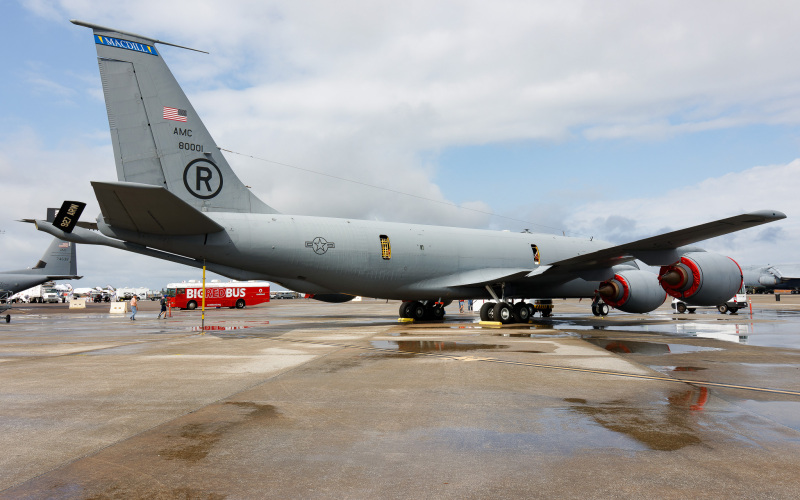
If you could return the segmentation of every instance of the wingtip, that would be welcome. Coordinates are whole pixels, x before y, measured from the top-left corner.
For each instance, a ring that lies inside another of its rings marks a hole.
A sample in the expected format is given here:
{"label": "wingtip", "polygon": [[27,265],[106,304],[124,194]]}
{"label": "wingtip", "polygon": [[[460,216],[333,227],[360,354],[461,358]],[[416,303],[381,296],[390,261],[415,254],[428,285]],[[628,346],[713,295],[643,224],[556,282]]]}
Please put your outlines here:
{"label": "wingtip", "polygon": [[759,211],[753,212],[748,215],[762,217],[766,220],[771,221],[779,220],[787,218],[786,214],[782,212],[775,210],[763,210]]}

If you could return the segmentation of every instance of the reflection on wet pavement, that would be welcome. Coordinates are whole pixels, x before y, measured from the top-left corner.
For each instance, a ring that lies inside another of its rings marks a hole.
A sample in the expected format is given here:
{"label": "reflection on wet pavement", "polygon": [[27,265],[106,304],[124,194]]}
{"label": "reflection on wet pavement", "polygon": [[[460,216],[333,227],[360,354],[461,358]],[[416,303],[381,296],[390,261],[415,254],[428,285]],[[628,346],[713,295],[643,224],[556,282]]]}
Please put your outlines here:
{"label": "reflection on wet pavement", "polygon": [[538,326],[562,330],[602,330],[627,331],[714,339],[737,343],[771,347],[800,348],[800,329],[796,326],[800,318],[800,311],[778,311],[765,309],[759,310],[754,319],[744,315],[734,317],[723,315],[704,314],[688,315],[674,317],[662,314],[652,314],[643,319],[632,320],[619,316],[601,321],[591,316],[579,317],[572,316],[562,319],[556,317],[535,320]]}
{"label": "reflection on wet pavement", "polygon": [[370,342],[373,347],[380,349],[391,349],[406,353],[450,352],[461,352],[482,350],[503,349],[507,349],[508,345],[466,343],[462,342],[440,341],[406,340],[391,341],[378,340]]}
{"label": "reflection on wet pavement", "polygon": [[707,347],[683,344],[647,342],[587,337],[585,340],[609,351],[621,354],[634,354],[657,355],[675,353],[686,353],[693,352],[722,350],[719,348]]}
{"label": "reflection on wet pavement", "polygon": [[694,413],[701,411],[708,400],[708,389],[701,387],[672,392],[666,399],[665,404],[644,407],[640,404],[621,400],[597,403],[591,403],[584,399],[574,398],[565,399],[574,412],[590,417],[598,424],[611,431],[627,435],[652,450],[673,451],[702,442],[697,429],[698,425]]}

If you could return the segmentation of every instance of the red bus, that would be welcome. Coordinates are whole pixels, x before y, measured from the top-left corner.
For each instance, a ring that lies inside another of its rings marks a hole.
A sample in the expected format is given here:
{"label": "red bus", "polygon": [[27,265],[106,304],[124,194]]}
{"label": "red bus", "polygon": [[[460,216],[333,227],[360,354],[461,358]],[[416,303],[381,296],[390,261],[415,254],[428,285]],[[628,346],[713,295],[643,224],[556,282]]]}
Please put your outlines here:
{"label": "red bus", "polygon": [[[270,283],[265,281],[232,281],[225,283],[214,282],[206,284],[206,293],[205,308],[216,307],[242,308],[270,301]],[[171,307],[191,310],[201,307],[203,293],[202,282],[192,281],[191,282],[173,283],[167,285],[167,291]]]}

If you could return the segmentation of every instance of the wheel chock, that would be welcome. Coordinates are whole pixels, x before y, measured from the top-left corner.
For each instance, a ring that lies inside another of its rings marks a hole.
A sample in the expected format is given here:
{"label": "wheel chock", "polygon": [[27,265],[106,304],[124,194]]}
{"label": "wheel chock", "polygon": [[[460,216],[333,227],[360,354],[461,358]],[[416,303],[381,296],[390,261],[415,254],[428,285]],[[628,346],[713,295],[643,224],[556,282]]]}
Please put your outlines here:
{"label": "wheel chock", "polygon": [[398,318],[398,322],[405,323],[413,323],[415,319],[411,318]]}

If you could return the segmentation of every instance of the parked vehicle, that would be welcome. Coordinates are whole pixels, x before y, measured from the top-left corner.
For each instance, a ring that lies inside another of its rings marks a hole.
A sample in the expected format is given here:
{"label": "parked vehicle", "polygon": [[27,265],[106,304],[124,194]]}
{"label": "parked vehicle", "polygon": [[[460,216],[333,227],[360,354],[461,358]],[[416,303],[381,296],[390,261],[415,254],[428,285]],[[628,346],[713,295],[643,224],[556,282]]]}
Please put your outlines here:
{"label": "parked vehicle", "polygon": [[710,306],[702,307],[690,305],[676,298],[672,298],[672,307],[677,313],[682,314],[686,312],[693,313],[699,308],[706,308],[713,307],[717,309],[720,314],[730,313],[731,314],[736,314],[739,309],[747,308],[748,304],[746,290],[744,285],[737,294],[725,303],[715,306]]}
{"label": "parked vehicle", "polygon": [[[205,307],[217,307],[242,308],[270,301],[270,283],[265,281],[233,281],[226,283],[206,283],[206,290]],[[170,298],[170,307],[194,310],[202,305],[203,293],[202,283],[193,280],[193,282],[173,283],[167,285],[167,293]]]}

